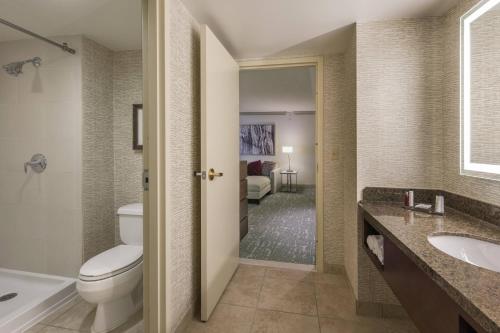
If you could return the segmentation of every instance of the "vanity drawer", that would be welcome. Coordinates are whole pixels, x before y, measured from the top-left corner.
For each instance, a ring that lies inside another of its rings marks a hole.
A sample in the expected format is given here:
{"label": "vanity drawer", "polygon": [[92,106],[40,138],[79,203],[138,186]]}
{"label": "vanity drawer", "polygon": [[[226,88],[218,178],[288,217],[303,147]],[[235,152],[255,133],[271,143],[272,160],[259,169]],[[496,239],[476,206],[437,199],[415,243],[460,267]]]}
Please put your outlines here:
{"label": "vanity drawer", "polygon": [[242,200],[240,200],[240,220],[248,216],[248,201],[246,198]]}
{"label": "vanity drawer", "polygon": [[246,199],[247,197],[247,181],[245,178],[244,180],[240,180],[240,200]]}

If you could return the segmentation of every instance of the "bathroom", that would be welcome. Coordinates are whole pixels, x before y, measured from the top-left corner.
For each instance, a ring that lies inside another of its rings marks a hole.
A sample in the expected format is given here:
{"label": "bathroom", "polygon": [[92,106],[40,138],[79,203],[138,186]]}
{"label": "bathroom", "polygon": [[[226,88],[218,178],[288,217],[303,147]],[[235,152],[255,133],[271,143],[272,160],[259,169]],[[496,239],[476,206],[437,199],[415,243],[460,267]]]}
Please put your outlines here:
{"label": "bathroom", "polygon": [[[141,279],[142,273],[142,222],[133,227],[133,236],[123,237],[120,228],[119,209],[124,206],[130,208],[126,215],[142,217],[142,138],[137,138],[142,120],[142,52],[141,1],[77,1],[60,7],[50,3],[31,1],[30,6],[12,1],[0,5],[1,19],[39,35],[35,37],[11,26],[0,23],[0,153],[0,295],[9,301],[0,303],[0,332],[20,332],[36,324],[30,331],[42,332],[59,329],[86,331],[92,326],[98,301],[91,303],[84,301],[78,286],[79,276],[85,275],[85,263],[92,259],[96,265],[96,256],[121,244],[135,244],[137,253],[132,254],[139,270],[135,279]],[[142,291],[140,283],[136,281],[137,308],[134,325],[142,318],[140,299]],[[120,253],[111,254],[111,262],[117,254],[123,261],[111,270],[130,268],[126,254]],[[114,15],[117,19],[110,23],[109,15]]]}
{"label": "bathroom", "polygon": [[[143,332],[233,333],[238,332],[315,333],[363,332],[372,333],[500,333],[500,164],[499,53],[500,0],[320,0],[316,1],[154,0],[0,0],[0,297],[0,333]],[[316,140],[316,198],[317,252],[315,268],[272,262],[250,264],[239,260],[238,203],[248,197],[238,165],[238,111],[240,70],[315,66]]]}

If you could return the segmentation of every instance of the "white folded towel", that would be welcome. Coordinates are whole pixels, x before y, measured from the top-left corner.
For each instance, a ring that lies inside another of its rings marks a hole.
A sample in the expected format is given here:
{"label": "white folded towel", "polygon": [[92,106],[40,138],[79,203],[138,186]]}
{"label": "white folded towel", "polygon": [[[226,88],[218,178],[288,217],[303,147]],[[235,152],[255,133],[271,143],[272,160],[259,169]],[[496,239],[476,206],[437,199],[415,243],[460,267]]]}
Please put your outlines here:
{"label": "white folded towel", "polygon": [[384,240],[382,235],[369,235],[367,238],[367,244],[369,248],[377,257],[382,264],[384,264],[384,250],[383,246],[384,244]]}

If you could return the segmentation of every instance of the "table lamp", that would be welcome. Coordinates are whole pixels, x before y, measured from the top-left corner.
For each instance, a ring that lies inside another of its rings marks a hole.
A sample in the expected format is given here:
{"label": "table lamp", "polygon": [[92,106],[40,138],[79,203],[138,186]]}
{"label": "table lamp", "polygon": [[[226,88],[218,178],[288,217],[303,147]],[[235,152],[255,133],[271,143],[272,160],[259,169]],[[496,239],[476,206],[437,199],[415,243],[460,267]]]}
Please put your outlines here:
{"label": "table lamp", "polygon": [[288,154],[289,163],[289,167],[287,171],[292,171],[290,161],[290,154],[294,153],[293,152],[293,147],[291,146],[283,146],[282,148],[282,152]]}

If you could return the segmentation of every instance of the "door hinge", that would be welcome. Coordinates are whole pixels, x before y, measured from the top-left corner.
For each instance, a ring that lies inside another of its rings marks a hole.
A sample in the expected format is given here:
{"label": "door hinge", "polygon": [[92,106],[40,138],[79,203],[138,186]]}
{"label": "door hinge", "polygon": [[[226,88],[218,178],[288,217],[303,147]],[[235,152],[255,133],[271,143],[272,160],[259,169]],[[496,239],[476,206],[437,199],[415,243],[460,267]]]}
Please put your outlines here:
{"label": "door hinge", "polygon": [[143,169],[143,173],[142,182],[144,192],[149,190],[149,170],[145,169],[144,171]]}

